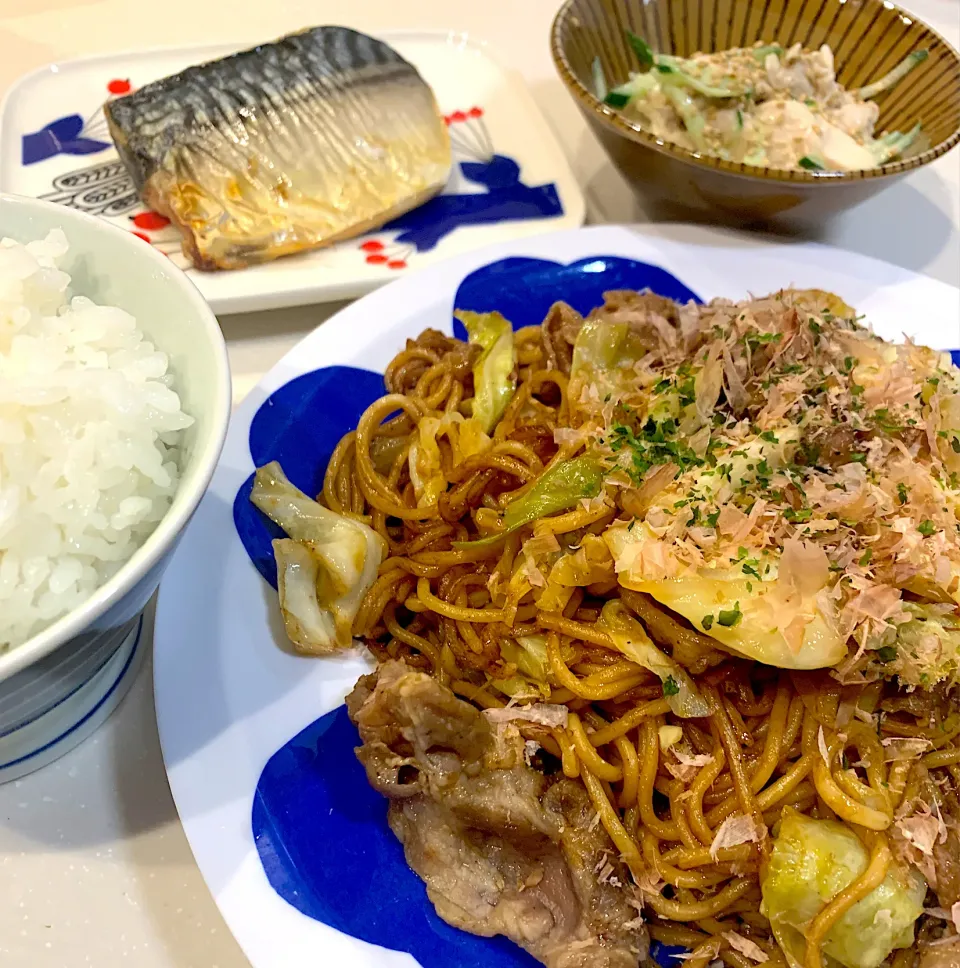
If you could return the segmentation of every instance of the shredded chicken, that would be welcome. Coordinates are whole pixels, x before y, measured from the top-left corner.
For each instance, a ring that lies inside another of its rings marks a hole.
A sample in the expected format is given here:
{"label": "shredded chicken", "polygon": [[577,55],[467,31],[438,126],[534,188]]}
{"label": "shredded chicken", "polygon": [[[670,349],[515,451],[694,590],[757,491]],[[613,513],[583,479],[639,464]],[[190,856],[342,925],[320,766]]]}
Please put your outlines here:
{"label": "shredded chicken", "polygon": [[525,763],[525,744],[516,729],[508,724],[492,729],[486,717],[432,678],[396,661],[385,663],[376,674],[363,678],[348,699],[348,708],[364,742],[358,753],[372,785],[390,799],[389,824],[404,846],[408,863],[423,879],[438,914],[451,925],[482,936],[506,935],[549,968],[635,968],[648,947],[647,934],[631,909],[628,878],[603,827],[588,823],[593,808],[582,785],[563,779],[554,783]]}

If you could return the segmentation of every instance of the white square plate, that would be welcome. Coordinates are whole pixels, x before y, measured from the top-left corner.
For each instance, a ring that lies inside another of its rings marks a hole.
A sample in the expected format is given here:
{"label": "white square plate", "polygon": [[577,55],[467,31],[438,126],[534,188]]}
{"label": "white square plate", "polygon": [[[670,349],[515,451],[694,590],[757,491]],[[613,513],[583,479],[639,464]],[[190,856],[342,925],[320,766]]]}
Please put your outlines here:
{"label": "white square plate", "polygon": [[[180,252],[178,233],[159,216],[144,209],[110,139],[102,109],[104,101],[189,66],[227,55],[237,48],[222,45],[108,55],[53,64],[25,76],[9,91],[0,116],[0,191],[52,200],[104,217],[140,235],[185,269],[216,313],[244,312],[357,297],[411,269],[480,247],[583,224],[584,199],[560,147],[520,78],[502,68],[488,53],[485,45],[457,32],[390,32],[379,35],[415,66],[433,89],[449,126],[454,156],[454,172],[443,193],[452,199],[440,215],[404,232],[380,231],[330,247],[243,270],[204,273],[190,268]],[[464,196],[482,196],[489,204],[472,202]],[[458,205],[452,198],[457,196],[469,203]]]}

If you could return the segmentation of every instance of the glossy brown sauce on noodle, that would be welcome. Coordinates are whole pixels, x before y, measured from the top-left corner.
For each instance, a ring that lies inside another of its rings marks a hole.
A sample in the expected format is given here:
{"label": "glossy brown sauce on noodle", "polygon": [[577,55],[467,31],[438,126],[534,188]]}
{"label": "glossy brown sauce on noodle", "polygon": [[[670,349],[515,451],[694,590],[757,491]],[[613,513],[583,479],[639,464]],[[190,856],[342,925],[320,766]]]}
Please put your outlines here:
{"label": "glossy brown sauce on noodle", "polygon": [[[432,507],[418,508],[407,464],[418,423],[424,416],[455,412],[472,393],[473,347],[435,331],[426,331],[398,354],[384,375],[388,393],[365,411],[356,430],[343,437],[329,463],[321,498],[326,507],[369,523],[387,541],[389,552],[361,607],[353,628],[380,660],[397,659],[428,673],[479,707],[505,707],[510,698],[489,684],[516,671],[504,658],[504,646],[528,634],[546,635],[552,702],[570,710],[566,729],[519,722],[523,735],[541,745],[541,763],[583,783],[602,823],[642,892],[651,937],[692,950],[686,968],[703,968],[717,957],[734,968],[752,968],[758,962],[723,940],[730,931],[750,940],[773,966],[787,964],[760,909],[760,877],[771,848],[769,834],[786,808],[847,823],[870,852],[868,869],[820,911],[806,932],[805,968],[824,965],[820,941],[845,911],[882,882],[894,858],[893,823],[932,782],[956,796],[960,786],[960,716],[943,694],[932,693],[921,710],[886,682],[843,687],[825,671],[797,674],[718,653],[716,643],[644,595],[622,589],[614,579],[574,590],[561,611],[544,611],[530,598],[511,612],[494,593],[509,580],[522,545],[519,532],[494,545],[459,550],[453,545],[483,536],[476,521],[488,521],[534,483],[550,463],[575,455],[576,442],[555,443],[557,429],[572,427],[567,396],[572,340],[565,332],[564,308],[555,308],[544,325],[517,331],[518,390],[492,433],[493,447],[465,460],[440,436],[441,465],[448,487]],[[641,621],[654,641],[690,671],[711,712],[707,719],[682,719],[672,714],[659,679],[618,652],[597,620],[603,603],[617,597]],[[608,527],[619,508],[584,504],[535,523],[533,535],[552,533],[570,547]],[[718,831],[734,816],[751,819],[760,838],[717,848]],[[923,756],[890,760],[884,740],[901,737],[926,739]],[[662,746],[663,727],[678,727],[692,759],[685,765]],[[913,968],[917,953],[903,949],[887,961],[896,968]],[[853,707],[881,713],[878,728],[850,714]],[[921,917],[919,937],[932,930]]]}

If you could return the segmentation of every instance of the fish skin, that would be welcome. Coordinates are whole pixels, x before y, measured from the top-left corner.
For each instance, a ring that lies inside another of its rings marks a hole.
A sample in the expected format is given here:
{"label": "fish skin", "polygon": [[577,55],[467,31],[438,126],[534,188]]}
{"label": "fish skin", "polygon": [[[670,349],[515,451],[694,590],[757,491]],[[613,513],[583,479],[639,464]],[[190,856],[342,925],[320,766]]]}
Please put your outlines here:
{"label": "fish skin", "polygon": [[104,110],[113,140],[145,204],[171,219],[183,236],[183,252],[198,269],[239,269],[362,234],[425,202],[445,185],[451,168],[450,138],[432,92],[415,68],[385,43],[347,28],[316,27],[167,77],[107,103]]}

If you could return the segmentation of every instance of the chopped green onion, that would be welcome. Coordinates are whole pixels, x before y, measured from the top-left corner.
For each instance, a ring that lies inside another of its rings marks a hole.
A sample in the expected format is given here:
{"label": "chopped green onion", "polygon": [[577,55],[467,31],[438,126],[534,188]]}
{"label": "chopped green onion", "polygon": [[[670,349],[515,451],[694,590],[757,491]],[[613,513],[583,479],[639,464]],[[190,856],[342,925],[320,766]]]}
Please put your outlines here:
{"label": "chopped green onion", "polygon": [[614,90],[606,94],[603,102],[607,105],[618,109],[625,107],[631,99],[631,95]]}
{"label": "chopped green onion", "polygon": [[877,655],[880,660],[885,663],[888,663],[896,659],[897,655],[897,649],[893,646],[883,646],[877,650]]}
{"label": "chopped green onion", "polygon": [[825,166],[810,156],[804,156],[799,159],[798,164],[804,169],[812,171],[821,171],[825,170]]}
{"label": "chopped green onion", "polygon": [[855,92],[865,100],[872,98],[894,86],[929,56],[927,50],[923,49],[912,52],[888,73],[871,84],[867,85]]}
{"label": "chopped green onion", "polygon": [[633,74],[629,81],[615,87],[609,91],[604,99],[604,103],[615,108],[623,108],[636,97],[644,94],[656,87],[656,78],[648,73],[643,74]]}
{"label": "chopped green onion", "polygon": [[627,30],[627,36],[630,44],[637,56],[641,66],[648,68],[654,66],[655,62],[653,51],[644,39]]}
{"label": "chopped green onion", "polygon": [[892,132],[873,142],[868,149],[874,157],[877,165],[881,165],[900,155],[910,147],[921,132],[921,126],[918,122],[908,133]]}
{"label": "chopped green onion", "polygon": [[664,83],[670,83],[689,88],[705,97],[718,99],[739,97],[743,96],[745,91],[711,85],[706,83],[694,75],[674,65],[663,63],[657,63],[657,71],[664,75]]}

